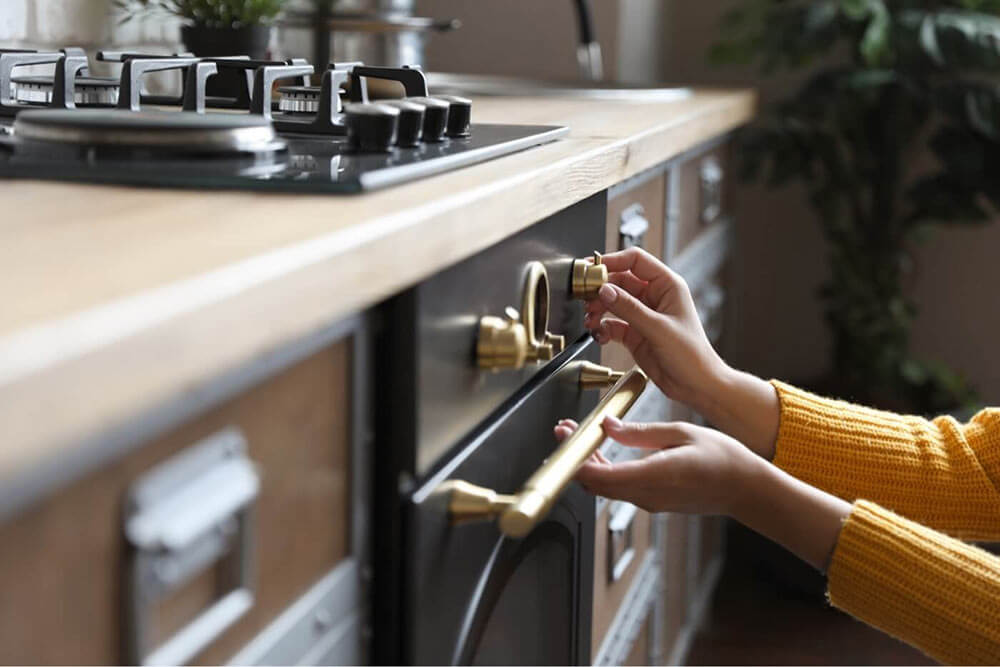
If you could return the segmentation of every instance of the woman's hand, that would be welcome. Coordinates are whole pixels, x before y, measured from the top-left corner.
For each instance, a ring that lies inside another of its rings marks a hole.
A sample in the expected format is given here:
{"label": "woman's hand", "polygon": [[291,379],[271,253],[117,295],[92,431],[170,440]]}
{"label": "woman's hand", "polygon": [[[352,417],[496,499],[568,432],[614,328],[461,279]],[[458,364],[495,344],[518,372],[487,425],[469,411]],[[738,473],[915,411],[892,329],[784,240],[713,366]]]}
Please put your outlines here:
{"label": "woman's hand", "polygon": [[[576,479],[590,492],[610,498],[629,502],[647,511],[727,515],[784,546],[820,570],[825,569],[836,544],[842,523],[851,511],[850,504],[794,478],[752,453],[740,443],[717,431],[684,423],[627,424],[609,416],[602,424],[606,434],[623,445],[656,450],[645,458],[612,464],[598,452],[579,469]],[[556,439],[564,440],[578,425],[571,420],[562,420],[555,428]]]}
{"label": "woman's hand", "polygon": [[585,325],[601,345],[613,341],[622,343],[650,378],[668,397],[691,406],[716,426],[767,459],[773,458],[780,410],[777,394],[771,385],[753,376],[733,370],[717,355],[704,331],[690,291],[684,279],[644,250],[634,247],[602,257],[609,272],[609,282],[600,289],[599,298],[586,303]]}
{"label": "woman's hand", "polygon": [[[656,450],[645,458],[612,464],[598,452],[580,468],[576,478],[590,492],[601,496],[628,501],[649,512],[678,512],[704,514],[731,514],[734,506],[739,503],[748,479],[757,465],[767,465],[738,442],[718,431],[685,423],[626,423],[609,416],[602,424],[607,436],[624,445]],[[556,426],[555,435],[561,441],[570,435],[578,425],[571,420],[563,420]]]}
{"label": "woman's hand", "polygon": [[[600,289],[598,298],[586,303],[585,324],[601,345],[613,341],[622,343],[654,383],[669,397],[687,404],[695,404],[725,372],[725,365],[712,347],[702,326],[690,291],[684,279],[641,248],[633,247],[602,257],[609,273],[609,283]],[[601,319],[607,312],[612,316]]]}

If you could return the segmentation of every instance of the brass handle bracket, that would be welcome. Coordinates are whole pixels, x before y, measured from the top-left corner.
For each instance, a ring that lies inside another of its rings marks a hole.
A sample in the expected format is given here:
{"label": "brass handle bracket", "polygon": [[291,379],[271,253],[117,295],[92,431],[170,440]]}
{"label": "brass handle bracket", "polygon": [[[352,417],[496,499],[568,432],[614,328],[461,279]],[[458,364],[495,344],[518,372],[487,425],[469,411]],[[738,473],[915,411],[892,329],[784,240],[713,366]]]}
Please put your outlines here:
{"label": "brass handle bracket", "polygon": [[448,480],[441,489],[448,494],[448,511],[453,523],[497,519],[501,532],[508,537],[520,538],[528,534],[548,513],[552,506],[570,483],[578,469],[606,438],[602,425],[606,416],[613,415],[621,419],[634,404],[646,387],[648,377],[636,366],[621,377],[570,437],[566,439],[525,483],[517,494],[506,495],[459,480]]}

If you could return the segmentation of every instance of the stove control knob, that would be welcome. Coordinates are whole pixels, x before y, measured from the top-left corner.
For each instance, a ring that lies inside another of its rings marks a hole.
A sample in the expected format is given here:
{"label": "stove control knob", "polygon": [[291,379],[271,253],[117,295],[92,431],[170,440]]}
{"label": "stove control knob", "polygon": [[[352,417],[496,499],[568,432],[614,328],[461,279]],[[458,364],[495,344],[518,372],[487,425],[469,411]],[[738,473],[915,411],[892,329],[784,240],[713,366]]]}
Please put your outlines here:
{"label": "stove control knob", "polygon": [[455,138],[468,137],[470,134],[472,101],[463,97],[448,95],[438,97],[449,104],[449,111],[446,135]]}
{"label": "stove control knob", "polygon": [[509,306],[506,310],[506,319],[492,316],[483,317],[480,321],[477,345],[477,362],[480,368],[494,370],[510,369],[515,370],[522,368],[527,360],[530,346],[526,327],[520,322],[519,313]]}
{"label": "stove control knob", "polygon": [[595,251],[593,258],[573,260],[571,290],[573,299],[590,300],[597,298],[598,291],[608,280],[608,273],[607,268],[602,262],[602,255]]}
{"label": "stove control knob", "polygon": [[434,143],[441,142],[448,126],[450,103],[435,97],[409,97],[404,100],[424,106],[423,137],[423,142]]}
{"label": "stove control knob", "polygon": [[425,107],[416,103],[404,100],[390,100],[379,103],[384,105],[393,107],[399,111],[399,120],[396,144],[401,147],[414,147],[419,145],[422,136],[425,113]]}
{"label": "stove control knob", "polygon": [[400,110],[387,105],[374,103],[356,103],[346,105],[345,110],[348,139],[351,147],[362,152],[390,152],[397,138],[400,115]]}

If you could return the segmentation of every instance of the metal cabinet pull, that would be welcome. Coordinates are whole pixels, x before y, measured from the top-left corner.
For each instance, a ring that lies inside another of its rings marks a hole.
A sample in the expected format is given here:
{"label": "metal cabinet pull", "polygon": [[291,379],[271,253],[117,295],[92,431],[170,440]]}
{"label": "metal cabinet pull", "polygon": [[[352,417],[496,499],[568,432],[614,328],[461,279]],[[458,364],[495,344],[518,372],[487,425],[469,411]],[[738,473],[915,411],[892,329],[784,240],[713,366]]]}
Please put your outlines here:
{"label": "metal cabinet pull", "polygon": [[645,214],[644,207],[638,202],[627,207],[620,215],[619,230],[619,249],[623,250],[635,246],[643,247],[646,234],[650,228],[650,224]]}
{"label": "metal cabinet pull", "polygon": [[614,582],[620,580],[636,556],[634,541],[633,524],[639,510],[635,505],[620,500],[611,507],[608,528],[608,582]]}
{"label": "metal cabinet pull", "polygon": [[571,436],[565,440],[528,480],[517,494],[506,495],[459,480],[450,480],[443,485],[442,491],[448,494],[448,507],[453,522],[499,518],[499,528],[504,535],[511,537],[524,537],[548,514],[552,506],[568,485],[579,468],[607,438],[602,427],[603,420],[610,415],[622,418],[646,388],[647,376],[636,366],[616,383]]}
{"label": "metal cabinet pull", "polygon": [[[260,488],[259,474],[246,454],[246,441],[237,429],[227,429],[195,444],[144,474],[130,488],[124,522],[125,537],[132,549],[127,585],[127,661],[131,664],[184,664],[198,654],[252,607],[254,600],[252,581],[252,510]],[[229,589],[189,623],[158,645],[153,645],[155,605],[216,564],[225,569],[219,571]]]}
{"label": "metal cabinet pull", "polygon": [[713,156],[705,159],[702,163],[700,169],[701,211],[701,222],[706,225],[713,223],[718,219],[722,211],[722,204],[724,171],[718,160]]}

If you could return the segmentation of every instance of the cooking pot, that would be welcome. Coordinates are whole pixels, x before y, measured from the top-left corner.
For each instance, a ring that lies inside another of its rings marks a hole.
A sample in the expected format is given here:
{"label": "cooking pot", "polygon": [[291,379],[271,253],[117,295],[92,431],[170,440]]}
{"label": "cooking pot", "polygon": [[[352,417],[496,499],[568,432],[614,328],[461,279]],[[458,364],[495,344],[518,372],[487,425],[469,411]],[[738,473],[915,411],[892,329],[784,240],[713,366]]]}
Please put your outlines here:
{"label": "cooking pot", "polygon": [[424,42],[430,33],[455,29],[461,24],[456,20],[438,20],[413,16],[413,0],[381,0],[365,2],[358,0],[337,0],[331,3],[311,0],[291,0],[277,23],[277,49],[281,58],[305,58],[315,63],[360,61],[379,66],[424,65]]}

